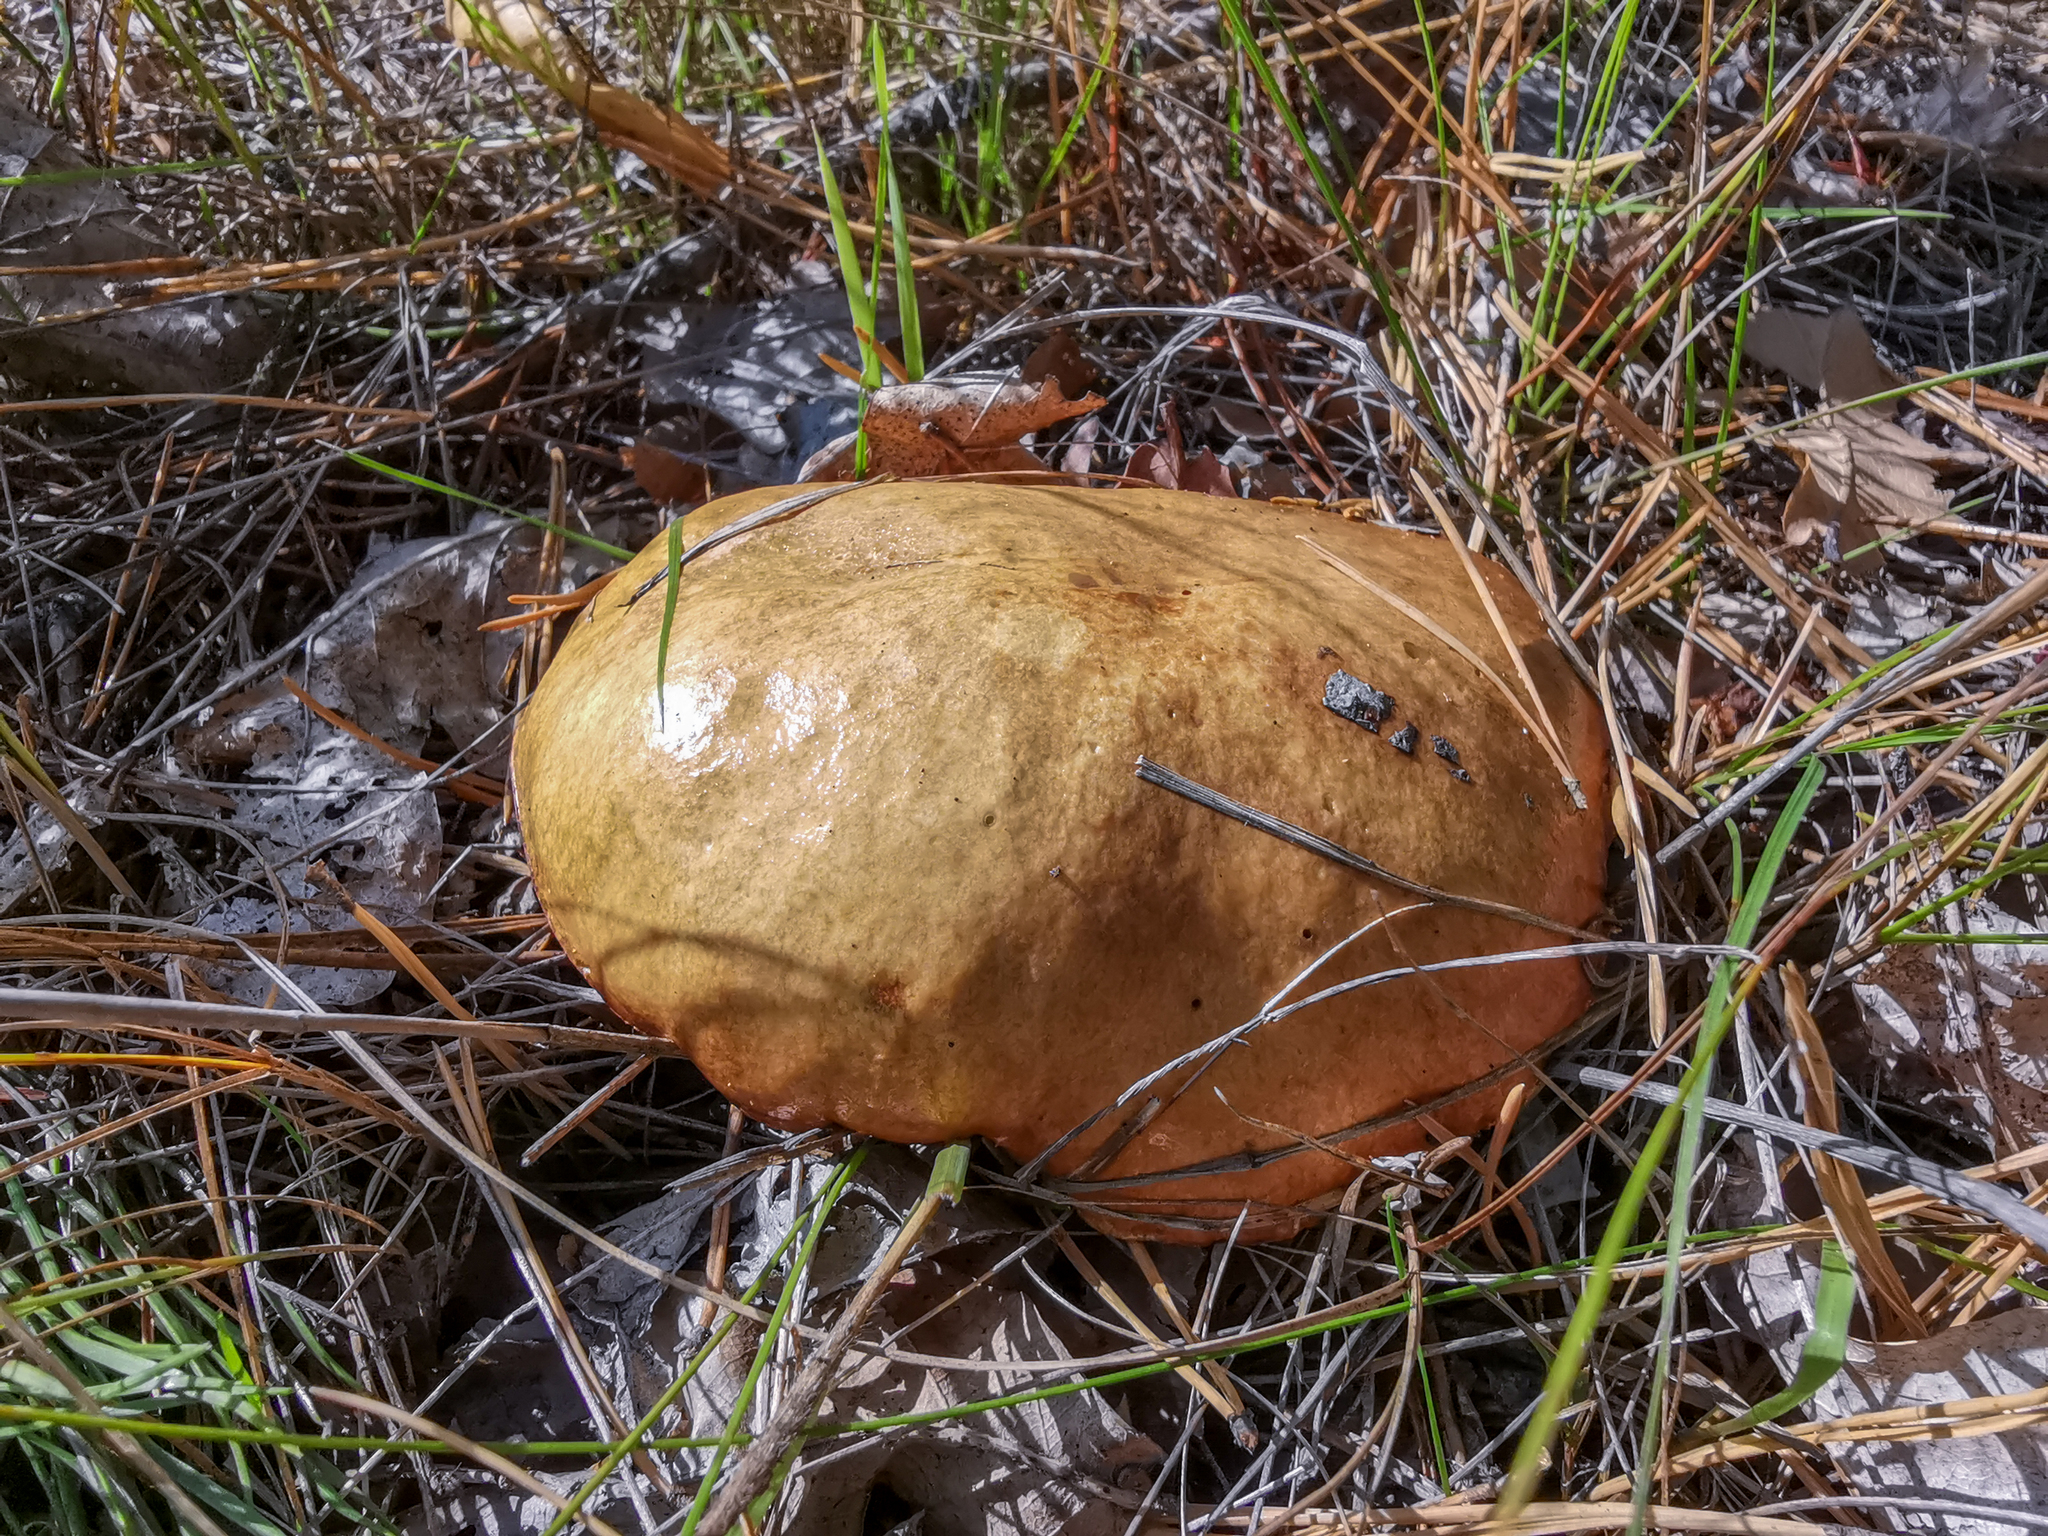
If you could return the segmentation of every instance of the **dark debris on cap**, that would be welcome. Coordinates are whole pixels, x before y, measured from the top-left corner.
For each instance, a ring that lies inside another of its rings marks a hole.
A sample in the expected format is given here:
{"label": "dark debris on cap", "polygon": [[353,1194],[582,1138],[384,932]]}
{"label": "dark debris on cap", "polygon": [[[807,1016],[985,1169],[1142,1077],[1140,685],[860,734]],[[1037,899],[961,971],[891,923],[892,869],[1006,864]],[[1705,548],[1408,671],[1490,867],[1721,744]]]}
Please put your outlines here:
{"label": "dark debris on cap", "polygon": [[1380,723],[1394,710],[1394,700],[1365,681],[1341,669],[1332,673],[1326,683],[1323,701],[1327,708],[1377,734]]}

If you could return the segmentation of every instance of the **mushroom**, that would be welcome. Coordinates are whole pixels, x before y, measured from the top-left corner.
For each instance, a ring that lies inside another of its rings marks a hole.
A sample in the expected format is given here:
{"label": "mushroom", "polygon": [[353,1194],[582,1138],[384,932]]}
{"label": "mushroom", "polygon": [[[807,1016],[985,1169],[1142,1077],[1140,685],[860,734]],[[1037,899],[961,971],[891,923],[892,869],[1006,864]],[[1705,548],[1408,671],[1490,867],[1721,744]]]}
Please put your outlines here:
{"label": "mushroom", "polygon": [[[1240,1239],[1287,1236],[1332,1204],[1366,1158],[1422,1149],[1434,1128],[1480,1132],[1536,1051],[1580,1017],[1590,993],[1578,957],[1541,954],[1602,910],[1608,834],[1601,815],[1576,808],[1567,776],[1604,806],[1603,718],[1515,582],[1439,538],[1353,522],[1327,512],[1171,492],[901,482],[728,497],[693,514],[664,654],[668,541],[644,550],[579,617],[521,719],[513,756],[517,804],[538,896],[566,953],[624,1021],[677,1042],[718,1089],[753,1117],[785,1129],[831,1125],[907,1144],[987,1137],[1107,1231],[1212,1242],[1248,1209]],[[1451,744],[1459,770],[1361,725],[1361,702]],[[1232,806],[1280,819],[1249,826]]]}

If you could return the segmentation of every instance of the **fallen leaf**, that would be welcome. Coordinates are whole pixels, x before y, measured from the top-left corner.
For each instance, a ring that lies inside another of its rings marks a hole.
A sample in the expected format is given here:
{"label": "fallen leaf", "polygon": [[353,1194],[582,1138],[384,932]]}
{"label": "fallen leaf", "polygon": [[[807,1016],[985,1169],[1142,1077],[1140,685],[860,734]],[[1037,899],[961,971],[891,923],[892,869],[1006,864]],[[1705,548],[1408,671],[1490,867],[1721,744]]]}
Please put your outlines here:
{"label": "fallen leaf", "polygon": [[[824,1536],[857,1536],[877,1485],[922,1515],[924,1536],[1022,1536],[1044,1532],[1106,1536],[1127,1524],[1106,1498],[1135,1506],[1162,1456],[1161,1446],[1131,1418],[1125,1388],[1114,1402],[1093,1390],[836,1445],[826,1445],[790,1473],[784,1527]],[[1113,1348],[1114,1336],[1066,1314],[1047,1315],[1038,1297],[1004,1282],[976,1283],[978,1265],[955,1256],[1016,1244],[1027,1230],[1001,1199],[971,1188],[957,1206],[946,1207],[902,1263],[874,1318],[876,1330],[887,1334],[912,1325],[900,1344],[924,1360],[851,1355],[821,1409],[821,1418],[843,1423],[887,1412],[942,1409],[1043,1383],[1040,1372],[995,1370],[1004,1360],[1053,1361]],[[595,1432],[541,1320],[504,1329],[489,1312],[518,1283],[505,1252],[477,1244],[458,1282],[484,1313],[453,1354],[475,1356],[444,1401],[448,1421],[493,1437],[574,1438]],[[722,1178],[690,1180],[603,1227],[612,1242],[669,1272],[685,1268],[704,1248],[713,1203],[732,1201],[730,1289],[741,1290],[774,1264],[794,1225],[836,1171],[831,1157],[807,1157]],[[608,1258],[563,1295],[598,1379],[619,1402],[648,1402],[706,1339],[694,1322],[699,1302]],[[804,1321],[825,1323],[881,1257],[929,1179],[929,1166],[906,1149],[879,1145],[850,1181],[812,1258]],[[710,1434],[728,1422],[753,1363],[759,1332],[745,1325],[716,1344],[683,1393],[656,1421],[656,1435]],[[687,1495],[711,1457],[702,1447],[648,1453]],[[515,1501],[498,1510],[496,1530],[540,1532],[555,1511]]]}
{"label": "fallen leaf", "polygon": [[479,51],[508,68],[532,75],[589,118],[605,142],[628,149],[705,197],[713,195],[732,180],[730,156],[714,139],[672,109],[606,82],[585,47],[537,0],[447,0],[447,24],[456,42]]}
{"label": "fallen leaf", "polygon": [[0,194],[0,262],[15,272],[0,279],[0,305],[8,319],[0,341],[0,374],[63,394],[102,388],[139,392],[232,391],[250,378],[278,337],[277,319],[247,294],[197,296],[178,302],[120,309],[125,279],[192,271],[202,264],[114,183],[95,170],[75,146],[44,125],[0,84],[0,177],[9,178]]}
{"label": "fallen leaf", "polygon": [[[1916,527],[1948,514],[1949,494],[1938,488],[1935,471],[1987,463],[1980,453],[1934,447],[1896,425],[1890,403],[1844,409],[1818,425],[1786,434],[1778,442],[1799,462],[1803,474],[1783,510],[1786,543],[1798,547],[1820,537],[1831,559],[1874,542],[1885,530]],[[1901,381],[1878,357],[1860,315],[1845,305],[1824,316],[1793,310],[1759,309],[1746,333],[1745,348],[1759,363],[1821,393],[1831,405],[1860,400],[1897,388]],[[1878,551],[1848,559],[1851,570],[1868,571],[1880,562]]]}
{"label": "fallen leaf", "polygon": [[1160,421],[1165,433],[1163,441],[1138,447],[1130,456],[1124,472],[1127,477],[1148,480],[1168,490],[1186,490],[1233,499],[1239,494],[1229,470],[1208,448],[1192,459],[1187,458],[1175,403],[1170,398],[1161,404]]}
{"label": "fallen leaf", "polygon": [[1738,680],[1732,680],[1700,697],[1699,707],[1707,712],[1705,728],[1711,741],[1718,746],[1733,741],[1745,726],[1754,719],[1762,703],[1760,696],[1749,685]]}
{"label": "fallen leaf", "polygon": [[1073,433],[1068,447],[1061,460],[1061,469],[1077,477],[1077,483],[1087,484],[1092,472],[1094,449],[1100,434],[1100,417],[1090,417],[1080,423]]}
{"label": "fallen leaf", "polygon": [[1365,414],[1357,398],[1349,394],[1334,395],[1323,404],[1316,416],[1322,423],[1336,429],[1341,429],[1355,426]]}
{"label": "fallen leaf", "polygon": [[710,498],[709,477],[705,467],[644,436],[626,449],[623,456],[638,485],[658,504],[700,503]]}
{"label": "fallen leaf", "polygon": [[[929,382],[883,387],[872,392],[863,425],[868,441],[866,473],[912,478],[968,473],[1045,470],[1043,463],[1019,442],[1023,436],[1100,408],[1105,402],[1094,394],[1070,402],[1056,380],[1049,378],[1035,385],[1012,382]],[[853,476],[855,434],[846,434],[813,455],[798,477],[800,481],[845,480]]]}
{"label": "fallen leaf", "polygon": [[[782,293],[753,304],[691,298],[625,319],[622,336],[637,344],[646,406],[656,412],[692,411],[731,429],[742,440],[734,445],[708,421],[695,441],[681,432],[681,422],[652,424],[644,434],[665,445],[718,456],[710,461],[743,482],[782,483],[791,479],[817,450],[852,429],[857,420],[857,392],[819,360],[821,351],[845,356],[858,350],[842,289],[820,269],[797,272],[798,282]],[[894,294],[884,285],[885,331],[894,318]]]}
{"label": "fallen leaf", "polygon": [[[1872,1344],[1852,1341],[1848,1367],[1823,1389],[1798,1417],[1832,1421],[1859,1414],[1918,1412],[1934,1419],[1936,1406],[1983,1398],[2032,1395],[2038,1400],[2048,1384],[2048,1336],[2037,1308],[1972,1319],[1923,1340]],[[1957,1501],[1972,1510],[1927,1527],[1953,1535],[2006,1536],[2015,1526],[1999,1518],[2000,1512],[2037,1512],[2048,1505],[2048,1430],[2023,1412],[1984,1406],[1975,1427],[2010,1425],[2001,1433],[1902,1432],[1897,1439],[1830,1447],[1851,1473],[1858,1491]]]}
{"label": "fallen leaf", "polygon": [[1204,448],[1196,457],[1185,462],[1180,478],[1180,489],[1223,498],[1235,498],[1239,494],[1230,471],[1210,449]]}
{"label": "fallen leaf", "polygon": [[[219,901],[195,886],[180,901],[200,909],[194,926],[220,934],[309,933],[357,926],[347,907],[327,898],[309,876],[310,863],[321,859],[357,901],[388,923],[403,925],[431,918],[443,873],[444,824],[434,791],[419,786],[420,771],[315,714],[275,677],[222,701],[174,739],[180,779],[203,779],[202,764],[239,768],[232,809],[216,818],[238,852],[229,867],[241,892]],[[310,632],[293,665],[305,694],[388,747],[418,758],[437,735],[463,751],[462,767],[502,775],[507,698],[498,684],[523,637],[477,631],[506,591],[535,586],[534,537],[480,534],[404,542],[365,561],[323,625]],[[324,1007],[361,1006],[391,986],[396,971],[288,964],[285,973]],[[238,961],[201,965],[200,979],[238,1001],[261,1004],[273,986],[267,974]]]}
{"label": "fallen leaf", "polygon": [[[1824,1424],[1873,1413],[1895,1414],[1887,1432],[1858,1440],[1832,1439],[1825,1453],[1858,1494],[1925,1499],[1954,1510],[1906,1527],[1947,1536],[2008,1536],[2017,1527],[2000,1514],[2038,1511],[2048,1491],[2048,1432],[2025,1407],[2048,1390],[2048,1351],[2037,1308],[2020,1308],[1944,1327],[1930,1338],[1889,1343],[1850,1338],[1845,1366],[1788,1420]],[[1810,1319],[1817,1277],[1813,1250],[1786,1244],[1738,1262],[1719,1285],[1747,1338],[1771,1353],[1785,1381],[1791,1380]],[[1724,1183],[1713,1199],[1713,1219],[1731,1228],[1785,1219],[1775,1179],[1766,1179],[1747,1144],[1733,1137],[1722,1160]]]}
{"label": "fallen leaf", "polygon": [[1210,402],[1209,412],[1222,433],[1247,442],[1272,442],[1280,440],[1282,431],[1272,416],[1256,405],[1223,399]]}
{"label": "fallen leaf", "polygon": [[[1123,1529],[1164,1452],[1101,1393],[1089,1391],[977,1414],[974,1418],[915,1429],[898,1446],[874,1436],[868,1446],[800,1463],[790,1477],[788,1530],[854,1535],[876,1486],[887,1488],[910,1512],[923,1536],[1110,1536]],[[972,1275],[927,1263],[909,1269],[914,1285],[891,1296],[890,1320],[899,1326],[952,1297],[958,1298],[913,1334],[912,1349],[964,1362],[1066,1358],[1071,1352],[1041,1301],[1022,1290],[971,1283]],[[979,1398],[1037,1388],[1046,1378],[1020,1371],[907,1368],[870,1355],[853,1364],[832,1390],[825,1417],[838,1423],[903,1411],[937,1412]]]}
{"label": "fallen leaf", "polygon": [[76,834],[82,828],[88,831],[103,824],[106,801],[104,789],[88,781],[76,780],[64,785],[60,803],[68,814],[60,815],[47,797],[16,787],[14,804],[19,806],[22,819],[0,847],[0,915],[11,914],[22,899],[42,888],[44,876],[63,872],[81,846]]}
{"label": "fallen leaf", "polygon": [[1825,316],[1784,309],[1761,309],[1752,316],[1743,341],[1746,353],[1765,367],[1785,374],[1798,384],[1820,391],[1831,404],[1841,404],[1898,388],[1901,381],[1878,357],[1862,320],[1855,310],[1843,305]]}
{"label": "fallen leaf", "polygon": [[1172,443],[1143,445],[1133,452],[1124,472],[1129,477],[1149,480],[1168,490],[1186,490],[1226,498],[1235,498],[1238,494],[1228,470],[1210,449],[1205,448],[1194,459],[1186,459],[1175,453]]}
{"label": "fallen leaf", "polygon": [[1053,331],[1037,346],[1024,363],[1020,376],[1023,383],[1035,385],[1049,378],[1057,383],[1066,399],[1078,399],[1098,377],[1098,370],[1082,353],[1072,332],[1063,327]]}
{"label": "fallen leaf", "polygon": [[2023,130],[2039,128],[2031,94],[1994,77],[1991,51],[1981,46],[1973,49],[1958,74],[1938,80],[1931,89],[1896,95],[1878,104],[1875,115],[1883,125],[1864,129],[1859,136],[1864,144],[1930,167],[1940,165],[1946,174],[2038,185],[2048,178],[2048,138]]}
{"label": "fallen leaf", "polygon": [[1951,142],[1981,148],[2008,141],[2013,135],[2024,102],[2012,88],[1994,77],[1994,60],[1990,49],[1980,45],[1972,48],[1955,75],[1944,74],[1931,88],[1894,97],[1891,125],[1903,131],[1937,137]]}
{"label": "fallen leaf", "polygon": [[1245,472],[1244,497],[1255,500],[1296,499],[1302,496],[1303,488],[1293,470],[1288,466],[1267,462],[1254,466]]}
{"label": "fallen leaf", "polygon": [[2011,943],[1978,942],[1960,956],[1950,945],[1897,944],[1866,966],[1852,981],[1873,1053],[1894,1080],[1917,1091],[1935,1113],[1996,1125],[2018,1145],[2048,1139],[2048,965],[2041,964],[2040,929],[1984,899],[1969,909],[1969,928],[1983,939],[2010,935]]}
{"label": "fallen leaf", "polygon": [[[1983,453],[1932,446],[1896,425],[1879,408],[1857,408],[1839,413],[1820,425],[1784,435],[1778,442],[1800,463],[1803,475],[1784,508],[1785,537],[1791,545],[1805,544],[1831,527],[1838,530],[1838,550],[1844,553],[1872,542],[1884,530],[1919,526],[1948,514],[1950,495],[1937,486],[1936,470],[1980,465],[1988,461]],[[1850,563],[1853,568],[1875,562],[1875,553]]]}

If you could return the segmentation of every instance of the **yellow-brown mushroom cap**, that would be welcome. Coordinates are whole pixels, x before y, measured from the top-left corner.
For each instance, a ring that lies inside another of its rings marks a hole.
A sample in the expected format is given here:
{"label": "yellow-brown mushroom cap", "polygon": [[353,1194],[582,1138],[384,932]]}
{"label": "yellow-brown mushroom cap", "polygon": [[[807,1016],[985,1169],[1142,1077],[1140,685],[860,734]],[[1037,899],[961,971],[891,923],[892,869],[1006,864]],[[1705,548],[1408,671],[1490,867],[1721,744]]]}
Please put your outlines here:
{"label": "yellow-brown mushroom cap", "polygon": [[[1140,755],[1431,886],[1583,926],[1600,911],[1607,854],[1601,715],[1506,572],[1477,562],[1544,707],[1592,810],[1575,810],[1553,756],[1489,678],[1432,633],[1315,555],[1304,534],[1431,618],[1519,691],[1521,677],[1458,554],[1444,541],[1291,508],[1176,493],[891,483],[850,489],[732,540],[683,567],[661,687],[657,687],[667,541],[657,539],[578,619],[521,720],[513,758],[519,811],[539,897],[567,953],[624,1020],[672,1039],[748,1114],[783,1127],[832,1124],[906,1143],[986,1136],[1026,1160],[1086,1124],[1049,1162],[1055,1176],[1085,1170],[1084,1211],[1101,1224],[1203,1241],[1252,1201],[1254,1236],[1289,1231],[1355,1168],[1302,1140],[1394,1119],[1343,1144],[1356,1157],[1422,1146],[1417,1105],[1458,1132],[1485,1125],[1522,1058],[1576,1020],[1588,997],[1580,960],[1565,956],[1393,977],[1258,1026],[1201,1067],[1169,1075],[1125,1111],[1104,1114],[1131,1083],[1249,1020],[1339,940],[1361,933],[1291,994],[1460,957],[1526,952],[1561,943],[1555,932],[1418,898],[1136,778]],[[1394,700],[1378,735],[1324,706],[1325,684],[1342,669]],[[788,492],[754,492],[691,515],[690,544]],[[1418,728],[1412,753],[1391,740],[1406,722]]]}

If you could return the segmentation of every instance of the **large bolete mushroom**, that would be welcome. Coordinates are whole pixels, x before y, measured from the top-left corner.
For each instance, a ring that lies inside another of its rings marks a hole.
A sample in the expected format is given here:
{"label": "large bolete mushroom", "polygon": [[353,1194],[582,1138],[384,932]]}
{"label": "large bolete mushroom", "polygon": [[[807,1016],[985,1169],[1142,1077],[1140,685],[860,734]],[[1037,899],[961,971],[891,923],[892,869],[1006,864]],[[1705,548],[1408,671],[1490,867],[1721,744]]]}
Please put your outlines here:
{"label": "large bolete mushroom", "polygon": [[[842,490],[720,539],[788,491],[735,495],[693,514],[661,679],[667,540],[656,540],[579,618],[521,720],[513,758],[518,806],[539,897],[566,952],[625,1021],[675,1040],[746,1113],[780,1127],[835,1125],[910,1144],[983,1136],[1030,1160],[1106,1229],[1206,1242],[1251,1206],[1243,1237],[1289,1234],[1357,1173],[1352,1159],[1424,1146],[1423,1113],[1461,1133],[1484,1128],[1530,1054],[1578,1018],[1589,994],[1580,959],[1555,957],[1416,972],[1415,967],[1554,946],[1601,909],[1607,841],[1602,717],[1508,574],[1437,539],[1295,508],[1169,492],[889,483]],[[1140,757],[1470,905],[1420,896],[1137,775]],[[1358,977],[1384,978],[1251,1028],[1117,1103],[1128,1087],[1251,1020],[1331,949],[1290,1001]],[[1520,655],[1511,658],[1476,581],[1483,580]]]}

